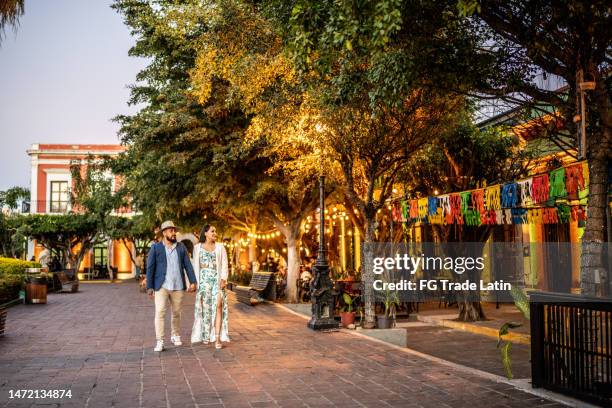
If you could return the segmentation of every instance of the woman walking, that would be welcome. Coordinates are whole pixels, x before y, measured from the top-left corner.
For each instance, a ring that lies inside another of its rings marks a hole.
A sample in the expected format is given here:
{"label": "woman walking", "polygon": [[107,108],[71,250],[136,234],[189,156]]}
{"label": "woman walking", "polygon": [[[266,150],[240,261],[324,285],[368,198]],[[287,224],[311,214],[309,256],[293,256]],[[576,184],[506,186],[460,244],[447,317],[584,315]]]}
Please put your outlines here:
{"label": "woman walking", "polygon": [[193,255],[194,270],[198,281],[195,303],[195,315],[191,338],[192,344],[201,342],[205,344],[214,342],[216,348],[220,349],[223,342],[229,342],[228,327],[228,308],[227,297],[225,289],[228,275],[228,266],[227,255],[224,245],[216,242],[217,237],[215,227],[207,224],[201,230],[199,243],[195,245]]}

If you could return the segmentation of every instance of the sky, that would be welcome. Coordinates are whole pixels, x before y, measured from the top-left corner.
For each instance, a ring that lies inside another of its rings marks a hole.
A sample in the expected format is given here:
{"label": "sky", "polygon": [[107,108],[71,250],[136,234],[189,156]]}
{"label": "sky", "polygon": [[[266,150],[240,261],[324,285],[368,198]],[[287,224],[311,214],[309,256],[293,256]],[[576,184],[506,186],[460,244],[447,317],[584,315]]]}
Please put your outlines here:
{"label": "sky", "polygon": [[25,0],[25,12],[15,33],[9,28],[0,46],[0,191],[15,186],[30,187],[30,162],[26,151],[34,143],[120,143],[117,135],[118,125],[110,120],[118,114],[133,113],[137,108],[126,105],[129,98],[128,85],[134,83],[137,72],[146,65],[146,60],[127,56],[128,50],[135,43],[120,15],[110,8],[112,0]]}

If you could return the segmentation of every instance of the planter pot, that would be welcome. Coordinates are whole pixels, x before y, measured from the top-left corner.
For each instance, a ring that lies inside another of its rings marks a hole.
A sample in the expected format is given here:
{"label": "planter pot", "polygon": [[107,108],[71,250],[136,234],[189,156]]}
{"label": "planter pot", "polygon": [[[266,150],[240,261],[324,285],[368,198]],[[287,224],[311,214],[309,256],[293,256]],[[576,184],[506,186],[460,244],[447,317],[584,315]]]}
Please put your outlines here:
{"label": "planter pot", "polygon": [[377,315],[377,327],[381,329],[387,329],[392,328],[393,324],[393,318],[382,315]]}
{"label": "planter pot", "polygon": [[26,284],[26,304],[46,304],[47,300],[47,287],[46,280],[37,282],[33,279],[31,282]]}
{"label": "planter pot", "polygon": [[340,313],[342,326],[345,327],[345,328],[354,323],[356,315],[356,312],[342,312]]}

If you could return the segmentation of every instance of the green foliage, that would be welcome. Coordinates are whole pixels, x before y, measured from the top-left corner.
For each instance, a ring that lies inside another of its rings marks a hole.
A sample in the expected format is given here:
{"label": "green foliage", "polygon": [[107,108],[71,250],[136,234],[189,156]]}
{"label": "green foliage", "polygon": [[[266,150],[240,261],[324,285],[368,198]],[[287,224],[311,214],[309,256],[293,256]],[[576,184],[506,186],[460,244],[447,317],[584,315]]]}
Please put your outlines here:
{"label": "green foliage", "polygon": [[129,150],[113,163],[114,173],[123,175],[134,206],[148,218],[157,222],[170,217],[185,227],[196,229],[201,225],[203,216],[207,214],[209,222],[215,222],[214,214],[221,212],[231,204],[245,212],[249,210],[243,198],[247,196],[255,178],[264,174],[270,162],[265,158],[254,160],[254,155],[262,146],[256,145],[243,150],[242,138],[250,118],[232,103],[226,103],[229,97],[227,84],[217,80],[212,84],[212,97],[202,105],[191,91],[190,73],[195,69],[200,36],[205,33],[214,22],[198,1],[185,1],[179,6],[173,1],[156,1],[152,4],[134,0],[119,0],[113,6],[122,16],[136,38],[136,44],[130,51],[130,55],[150,58],[151,62],[137,77],[139,83],[132,87],[132,102],[142,104],[143,108],[133,116],[119,116],[115,119],[120,123],[123,142],[129,146]]}
{"label": "green foliage", "polygon": [[39,263],[19,260],[11,258],[0,258],[0,305],[18,298],[20,290],[23,288],[25,273],[25,269],[28,268],[40,267]]}
{"label": "green foliage", "polygon": [[17,208],[20,200],[26,200],[30,198],[30,193],[29,189],[21,187],[13,187],[4,191],[0,191],[0,209],[5,205],[13,210]]}
{"label": "green foliage", "polygon": [[26,237],[21,232],[20,227],[23,219],[23,215],[16,214],[6,215],[0,212],[0,256],[18,258],[22,256],[25,249],[25,245]]}
{"label": "green foliage", "polygon": [[385,295],[383,302],[385,308],[384,311],[384,315],[393,319],[395,319],[396,308],[400,306],[399,297],[397,291],[392,291],[386,288]]}
{"label": "green foliage", "polygon": [[35,268],[41,266],[37,262],[25,261],[12,258],[0,258],[0,275],[23,275],[26,268]]}
{"label": "green foliage", "polygon": [[359,297],[358,295],[354,296],[349,295],[348,293],[344,293],[342,294],[345,305],[346,303],[345,310],[343,311],[349,312],[349,313],[353,311],[353,302]]}
{"label": "green foliage", "polygon": [[[499,329],[497,346],[500,350],[502,362],[507,378],[511,379],[513,378],[512,369],[512,364],[510,352],[511,350],[511,342],[502,338],[509,333],[511,329],[521,327],[522,323],[510,322],[506,322]],[[530,318],[529,300],[525,290],[513,286],[510,292],[513,298],[515,305],[528,321]]]}
{"label": "green foliage", "polygon": [[[107,223],[107,231],[108,237],[114,240],[120,240],[128,249],[128,243],[133,244],[134,250],[136,257],[140,255],[145,255],[148,251],[150,244],[155,238],[155,231],[156,227],[153,221],[142,215],[136,215],[130,218],[124,217],[110,217]],[[133,263],[136,260],[132,251],[128,252]]]}
{"label": "green foliage", "polygon": [[511,367],[512,364],[510,354],[512,343],[510,342],[506,342],[501,346],[500,351],[502,360],[502,364],[506,375],[508,379],[512,379],[513,375]]}
{"label": "green foliage", "polygon": [[515,305],[527,320],[530,320],[530,312],[529,299],[524,289],[521,289],[513,285],[510,292],[512,296]]}
{"label": "green foliage", "polygon": [[478,129],[471,121],[470,114],[467,109],[457,127],[449,129],[438,137],[437,142],[426,146],[414,156],[399,178],[401,183],[407,185],[413,194],[422,196],[433,195],[436,190],[440,193],[472,189],[487,184],[515,179],[526,174],[526,168],[531,156],[520,146],[517,137],[501,128]]}
{"label": "green foliage", "polygon": [[67,213],[69,214],[57,215],[35,214],[23,216],[18,232],[23,235],[35,239],[45,247],[51,249],[55,249],[61,252],[65,260],[69,260],[72,268],[78,268],[82,259],[85,254],[93,245],[99,233],[99,226],[97,216],[89,213]]}
{"label": "green foliage", "polygon": [[508,334],[510,329],[521,327],[522,325],[521,323],[511,322],[506,322],[500,327],[498,335],[498,348],[501,343],[503,339],[502,338],[503,336]]}

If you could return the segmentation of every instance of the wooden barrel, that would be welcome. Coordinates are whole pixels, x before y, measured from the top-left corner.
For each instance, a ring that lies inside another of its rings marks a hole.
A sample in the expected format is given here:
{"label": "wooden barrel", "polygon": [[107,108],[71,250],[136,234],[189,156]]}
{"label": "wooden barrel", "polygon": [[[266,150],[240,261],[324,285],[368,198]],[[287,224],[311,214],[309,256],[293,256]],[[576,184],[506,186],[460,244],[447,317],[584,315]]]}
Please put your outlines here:
{"label": "wooden barrel", "polygon": [[34,280],[34,281],[26,284],[26,303],[33,304],[43,304],[47,302],[47,287],[46,280],[42,282]]}

